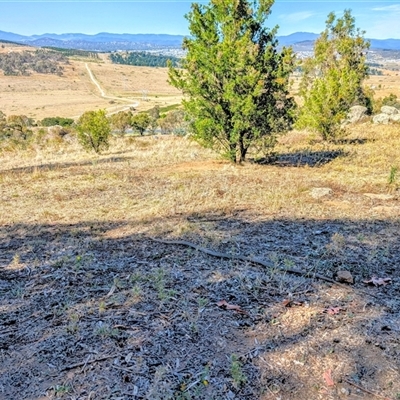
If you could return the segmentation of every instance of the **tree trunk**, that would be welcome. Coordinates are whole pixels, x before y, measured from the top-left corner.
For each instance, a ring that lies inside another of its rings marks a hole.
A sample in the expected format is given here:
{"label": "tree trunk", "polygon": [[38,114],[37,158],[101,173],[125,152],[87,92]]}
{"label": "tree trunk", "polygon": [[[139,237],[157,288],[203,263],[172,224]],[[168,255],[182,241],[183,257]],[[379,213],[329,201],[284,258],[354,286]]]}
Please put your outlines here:
{"label": "tree trunk", "polygon": [[247,153],[248,147],[245,146],[243,141],[243,137],[240,137],[238,142],[237,145],[236,163],[242,163],[245,159]]}

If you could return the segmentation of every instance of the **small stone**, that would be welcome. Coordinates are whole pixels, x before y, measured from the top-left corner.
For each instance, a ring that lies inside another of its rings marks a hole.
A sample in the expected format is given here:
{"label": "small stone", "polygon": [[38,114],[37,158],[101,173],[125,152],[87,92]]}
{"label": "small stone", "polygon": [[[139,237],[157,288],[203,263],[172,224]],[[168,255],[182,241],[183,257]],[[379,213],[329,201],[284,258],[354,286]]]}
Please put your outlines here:
{"label": "small stone", "polygon": [[333,193],[332,189],[326,187],[322,187],[320,188],[313,188],[310,190],[310,194],[312,198],[318,199],[324,197],[329,196]]}
{"label": "small stone", "polygon": [[347,116],[347,121],[350,123],[354,123],[358,122],[364,118],[367,112],[368,111],[366,107],[358,105],[351,107]]}
{"label": "small stone", "polygon": [[353,284],[354,283],[354,279],[351,273],[348,271],[342,270],[344,271],[338,271],[336,275],[336,278],[338,282]]}
{"label": "small stone", "polygon": [[340,393],[346,396],[349,396],[350,394],[350,390],[346,388],[342,387],[340,391],[342,392]]}

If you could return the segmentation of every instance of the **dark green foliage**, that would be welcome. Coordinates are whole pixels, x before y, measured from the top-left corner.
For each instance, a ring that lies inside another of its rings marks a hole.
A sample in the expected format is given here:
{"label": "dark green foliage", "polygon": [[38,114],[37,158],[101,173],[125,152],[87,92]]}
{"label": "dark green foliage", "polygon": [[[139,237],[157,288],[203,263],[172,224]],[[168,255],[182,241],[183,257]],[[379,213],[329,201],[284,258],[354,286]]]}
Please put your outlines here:
{"label": "dark green foliage", "polygon": [[83,147],[88,150],[93,150],[97,153],[99,153],[103,150],[108,149],[109,145],[109,137],[111,132],[110,123],[106,115],[105,110],[99,110],[97,111],[89,111],[82,114],[78,121],[77,126],[78,138]]}
{"label": "dark green foliage", "polygon": [[178,66],[181,60],[175,57],[154,54],[146,52],[127,52],[125,53],[113,53],[109,56],[112,63],[120,64],[124,64],[138,66],[164,67],[168,66],[166,65],[169,60],[174,66]]}
{"label": "dark green foliage", "polygon": [[345,119],[350,108],[354,105],[364,105],[371,111],[372,105],[371,96],[363,87],[363,81],[368,75],[368,68],[366,62],[366,53],[370,43],[363,38],[364,33],[355,28],[355,20],[352,16],[350,10],[345,10],[343,18],[336,18],[335,13],[330,13],[326,22],[326,29],[315,42],[314,49],[314,56],[302,63],[303,75],[300,91],[304,104],[299,115],[298,126],[302,128],[307,127],[319,132],[324,140],[334,139],[344,132],[341,123]]}
{"label": "dark green foliage", "polygon": [[219,149],[226,157],[235,162],[243,161],[251,145],[261,141],[265,137],[274,138],[277,134],[290,128],[293,118],[294,101],[288,94],[289,75],[293,69],[294,56],[291,50],[285,48],[281,51],[277,50],[276,29],[269,30],[266,26],[266,21],[274,0],[211,0],[208,5],[193,4],[191,12],[186,16],[189,22],[190,37],[185,38],[183,46],[187,53],[186,58],[182,60],[182,70],[176,69],[170,66],[170,83],[183,91],[185,98],[183,104],[193,137],[203,145]]}
{"label": "dark green foliage", "polygon": [[131,125],[133,129],[142,135],[148,127],[151,121],[151,118],[149,114],[145,112],[134,115],[131,120]]}
{"label": "dark green foliage", "polygon": [[72,126],[74,124],[74,120],[70,118],[56,117],[46,117],[48,118],[44,118],[41,122],[41,125],[46,127],[51,126],[60,125],[58,126],[68,127]]}
{"label": "dark green foliage", "polygon": [[35,50],[37,51],[9,52],[11,53],[0,54],[0,69],[4,71],[4,75],[30,75],[32,72],[48,74],[53,74],[62,75],[63,71],[63,67],[59,63],[68,63],[68,59],[66,57],[59,53],[46,50]]}

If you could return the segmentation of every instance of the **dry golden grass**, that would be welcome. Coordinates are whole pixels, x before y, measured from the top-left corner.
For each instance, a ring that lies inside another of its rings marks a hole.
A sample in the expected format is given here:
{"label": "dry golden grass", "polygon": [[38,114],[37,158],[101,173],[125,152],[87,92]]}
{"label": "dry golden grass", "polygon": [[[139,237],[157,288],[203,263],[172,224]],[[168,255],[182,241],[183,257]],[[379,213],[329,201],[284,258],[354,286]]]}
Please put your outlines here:
{"label": "dry golden grass", "polygon": [[366,80],[366,84],[373,88],[376,98],[383,98],[393,93],[400,99],[400,77],[398,72],[388,71],[390,70],[384,70],[384,75],[382,76],[375,75],[371,76]]}
{"label": "dry golden grass", "polygon": [[21,45],[17,45],[10,43],[1,43],[0,46],[0,54],[3,53],[13,52],[32,51],[33,49],[32,47],[28,46]]}
{"label": "dry golden grass", "polygon": [[[74,223],[85,220],[130,221],[136,228],[149,229],[148,221],[197,213],[201,214],[214,213],[232,214],[241,211],[264,218],[282,217],[323,219],[328,218],[368,219],[380,217],[397,217],[400,213],[396,185],[387,184],[391,167],[398,166],[400,158],[400,137],[398,125],[383,127],[367,123],[354,127],[351,135],[343,143],[335,144],[317,143],[309,144],[311,138],[305,133],[293,132],[283,138],[277,149],[290,164],[260,165],[249,163],[239,166],[218,159],[217,155],[184,138],[170,137],[119,138],[114,140],[110,150],[100,156],[85,153],[74,144],[52,150],[38,147],[18,154],[3,155],[0,179],[2,203],[0,224],[43,222]],[[328,187],[332,189],[332,195],[317,199],[310,196],[310,190],[317,187]],[[324,165],[312,167],[303,162],[310,158],[318,163],[336,152],[341,155]],[[162,222],[164,229],[181,229],[174,220]],[[391,194],[388,200],[372,199],[365,194]]]}

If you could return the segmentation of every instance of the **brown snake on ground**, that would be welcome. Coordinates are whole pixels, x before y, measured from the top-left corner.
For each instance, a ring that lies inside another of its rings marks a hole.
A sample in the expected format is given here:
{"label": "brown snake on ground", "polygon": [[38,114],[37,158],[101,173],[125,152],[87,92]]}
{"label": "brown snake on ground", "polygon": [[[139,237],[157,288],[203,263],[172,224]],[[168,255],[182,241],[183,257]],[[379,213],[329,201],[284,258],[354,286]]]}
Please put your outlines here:
{"label": "brown snake on ground", "polygon": [[[261,265],[267,268],[271,268],[273,266],[260,258],[253,257],[249,257],[241,255],[233,255],[225,253],[214,251],[210,249],[199,246],[191,242],[182,240],[163,240],[159,239],[151,238],[151,240],[161,243],[175,245],[181,245],[190,247],[197,250],[215,257],[228,259],[232,259],[239,260]],[[281,271],[307,277],[313,277],[327,282],[337,284],[341,284],[332,279],[319,274],[313,274],[311,275],[304,271],[297,269],[289,268],[281,268]]]}
{"label": "brown snake on ground", "polygon": [[[273,266],[260,258],[253,257],[249,257],[241,255],[233,255],[216,251],[200,246],[188,241],[182,240],[165,240],[153,238],[149,238],[156,242],[172,245],[181,245],[189,247],[215,257],[227,259],[232,259],[239,260],[256,264],[263,266],[267,268],[271,268]],[[344,288],[354,290],[355,288],[349,286],[345,284],[338,282],[333,279],[317,273],[310,273],[297,269],[284,267],[280,269],[281,272],[285,272],[301,276],[306,277],[317,279],[337,285]],[[360,292],[371,296],[377,298],[378,296],[360,289],[356,289]]]}

